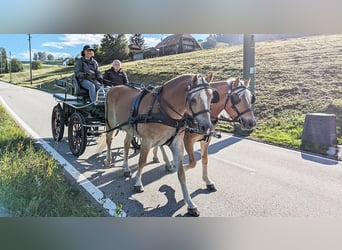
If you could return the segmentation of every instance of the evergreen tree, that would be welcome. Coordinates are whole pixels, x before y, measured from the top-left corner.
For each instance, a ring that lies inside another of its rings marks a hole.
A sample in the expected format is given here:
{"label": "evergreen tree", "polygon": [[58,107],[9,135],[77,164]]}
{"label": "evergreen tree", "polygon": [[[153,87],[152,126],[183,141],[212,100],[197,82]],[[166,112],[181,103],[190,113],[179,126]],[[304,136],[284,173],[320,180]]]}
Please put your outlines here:
{"label": "evergreen tree", "polygon": [[127,41],[124,34],[115,35],[111,34],[105,34],[102,40],[101,41],[101,51],[100,55],[102,58],[101,63],[103,64],[107,64],[111,63],[114,59],[124,60],[128,58],[128,46]]}
{"label": "evergreen tree", "polygon": [[8,65],[7,60],[6,49],[4,48],[0,48],[0,74],[3,73],[8,73]]}
{"label": "evergreen tree", "polygon": [[139,46],[140,48],[144,48],[143,47],[145,43],[145,41],[143,37],[142,38],[142,34],[133,34],[132,37],[131,35],[129,40],[131,45],[132,44]]}

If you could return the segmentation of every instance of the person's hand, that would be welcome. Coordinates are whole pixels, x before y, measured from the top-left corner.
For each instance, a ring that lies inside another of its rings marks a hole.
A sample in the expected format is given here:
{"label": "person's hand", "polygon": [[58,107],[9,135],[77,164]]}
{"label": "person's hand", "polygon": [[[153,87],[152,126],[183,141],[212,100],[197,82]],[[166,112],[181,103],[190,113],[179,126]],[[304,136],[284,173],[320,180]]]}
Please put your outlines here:
{"label": "person's hand", "polygon": [[91,80],[93,80],[94,79],[94,75],[92,73],[88,72],[86,72],[85,75],[86,75],[86,79]]}

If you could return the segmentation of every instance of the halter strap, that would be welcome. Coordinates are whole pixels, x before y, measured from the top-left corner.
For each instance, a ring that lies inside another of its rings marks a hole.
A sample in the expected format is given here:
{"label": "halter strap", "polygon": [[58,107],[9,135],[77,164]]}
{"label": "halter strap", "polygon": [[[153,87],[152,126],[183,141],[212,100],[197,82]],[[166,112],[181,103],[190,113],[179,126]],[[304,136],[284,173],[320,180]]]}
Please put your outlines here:
{"label": "halter strap", "polygon": [[[240,112],[237,108],[235,104],[231,101],[232,103],[232,108],[237,114],[238,115],[234,118],[233,119],[224,117],[222,116],[219,118],[218,119],[222,121],[233,122],[238,122],[240,117],[244,114],[252,111],[252,109],[250,108],[248,108],[242,112]],[[228,90],[228,94],[225,103],[224,107],[226,106],[229,100],[233,94],[238,94],[246,90],[247,89],[245,86],[241,85],[237,87],[234,89],[232,89],[232,85],[231,83]]]}

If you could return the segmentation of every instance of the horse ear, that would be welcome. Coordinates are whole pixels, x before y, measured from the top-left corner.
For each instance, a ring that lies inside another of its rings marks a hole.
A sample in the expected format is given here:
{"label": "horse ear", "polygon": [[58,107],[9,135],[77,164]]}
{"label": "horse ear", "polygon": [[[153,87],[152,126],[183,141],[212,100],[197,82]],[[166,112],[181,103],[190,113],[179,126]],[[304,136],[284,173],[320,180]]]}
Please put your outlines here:
{"label": "horse ear", "polygon": [[245,87],[248,88],[250,83],[250,79],[251,80],[249,77],[248,79],[244,80]]}
{"label": "horse ear", "polygon": [[240,79],[241,78],[237,77],[234,82],[233,85],[235,87],[237,87],[240,81]]}
{"label": "horse ear", "polygon": [[192,79],[192,85],[197,85],[198,83],[198,76],[199,75],[195,74]]}
{"label": "horse ear", "polygon": [[209,74],[205,77],[207,78],[205,78],[208,83],[212,82],[213,78],[213,72],[209,72]]}

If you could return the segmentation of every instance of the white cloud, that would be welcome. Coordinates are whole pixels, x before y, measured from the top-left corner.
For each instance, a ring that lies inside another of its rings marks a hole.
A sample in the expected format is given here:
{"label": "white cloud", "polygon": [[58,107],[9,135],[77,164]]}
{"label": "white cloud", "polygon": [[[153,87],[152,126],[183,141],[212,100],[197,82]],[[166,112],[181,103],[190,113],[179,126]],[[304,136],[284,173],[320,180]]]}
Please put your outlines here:
{"label": "white cloud", "polygon": [[[73,56],[69,53],[63,52],[56,52],[44,51],[46,54],[46,56],[50,54],[52,54],[53,55],[55,59],[62,58],[72,57]],[[20,53],[19,57],[25,59],[25,60],[29,60],[29,52],[24,52],[26,53]],[[31,54],[32,58],[33,61],[34,52],[35,53],[39,52],[33,49]]]}
{"label": "white cloud", "polygon": [[49,47],[54,47],[59,49],[63,49],[65,47],[72,47],[87,44],[93,45],[94,44],[100,44],[103,37],[103,34],[64,34],[63,36],[58,38],[61,41],[53,42],[46,42],[42,44],[42,46]]}
{"label": "white cloud", "polygon": [[145,46],[148,47],[155,47],[161,40],[161,38],[155,37],[144,37],[145,42]]}

